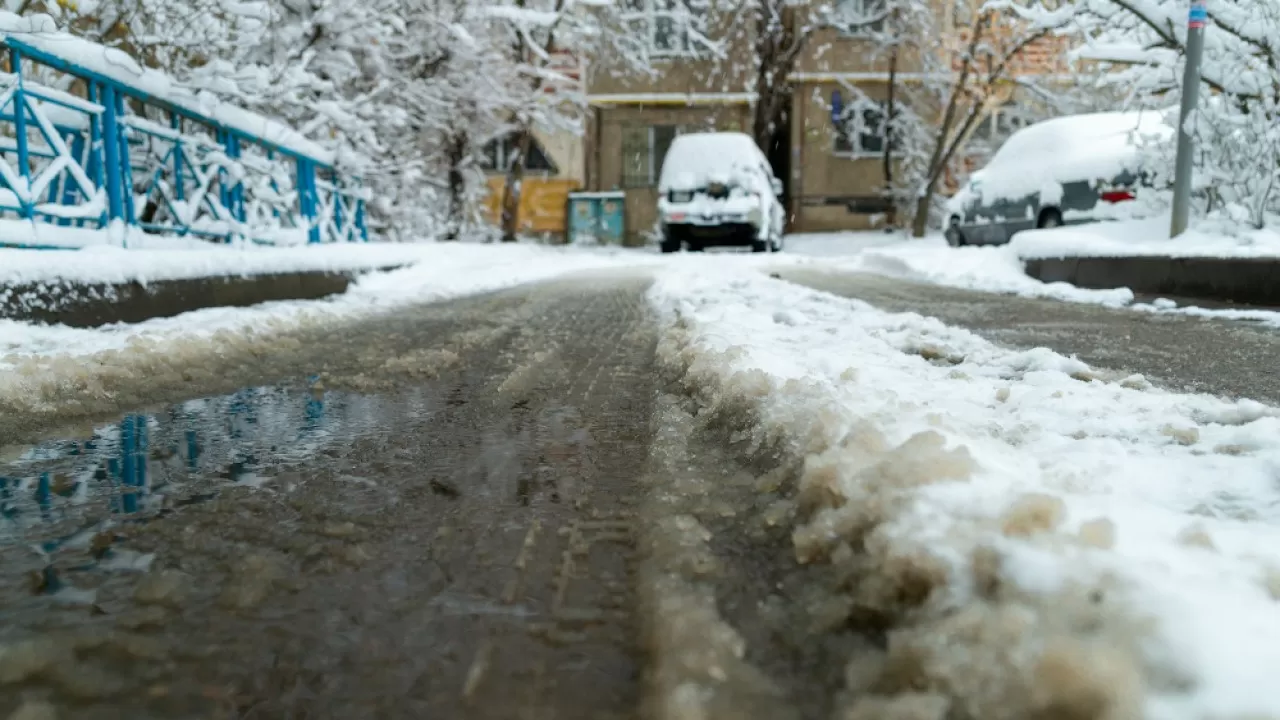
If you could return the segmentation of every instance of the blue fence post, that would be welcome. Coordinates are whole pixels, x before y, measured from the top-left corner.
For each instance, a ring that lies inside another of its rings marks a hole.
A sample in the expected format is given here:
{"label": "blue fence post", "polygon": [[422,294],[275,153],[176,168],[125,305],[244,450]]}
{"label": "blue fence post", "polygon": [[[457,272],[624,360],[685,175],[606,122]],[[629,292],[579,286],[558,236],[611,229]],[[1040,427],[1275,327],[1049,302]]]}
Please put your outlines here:
{"label": "blue fence post", "polygon": [[18,78],[13,96],[14,116],[19,172],[24,187],[18,190],[21,217],[25,219],[31,218],[34,199],[31,195],[29,154],[24,79],[22,71],[22,56],[20,52],[11,49],[10,54],[11,68]]}
{"label": "blue fence post", "polygon": [[[244,200],[243,167],[241,176],[229,190],[229,198],[232,215],[238,222],[244,223],[246,219]],[[239,137],[231,132],[226,132],[226,145],[225,145],[228,157],[237,162],[241,156],[241,146]]]}
{"label": "blue fence post", "polygon": [[335,173],[333,180],[335,185],[334,190],[333,214],[334,226],[340,235],[333,240],[341,242],[347,242],[351,240],[344,225],[343,201],[344,197],[342,190],[338,185],[339,181]]}
{"label": "blue fence post", "polygon": [[124,217],[128,226],[133,227],[137,225],[134,197],[134,188],[132,178],[132,164],[128,139],[131,132],[130,128],[122,123],[122,119],[125,115],[125,96],[116,91],[115,96],[117,125],[119,140],[120,174]]}
{"label": "blue fence post", "polygon": [[[87,166],[86,170],[95,188],[99,190],[104,190],[103,167],[104,163],[102,155],[104,150],[102,135],[103,115],[94,114],[89,117],[89,144],[87,156]],[[91,103],[102,104],[98,84],[91,82],[87,82],[87,98]],[[105,227],[107,220],[107,212],[105,208],[99,216],[99,227]],[[82,222],[77,225],[83,226]]]}
{"label": "blue fence post", "polygon": [[[76,132],[71,138],[70,151],[77,162],[81,163],[88,171],[88,164],[85,160],[86,154],[86,138],[82,132]],[[71,181],[68,175],[64,172],[62,183],[62,195],[61,204],[68,206],[75,204],[79,191],[75,183]],[[60,218],[58,224],[64,226],[69,226],[76,222],[77,226],[82,226],[82,222],[78,222],[70,218]]]}
{"label": "blue fence post", "polygon": [[[174,199],[178,201],[184,201],[185,195],[183,168],[183,142],[180,137],[175,141],[171,151],[173,155],[174,185]],[[170,126],[177,135],[181,136],[181,118],[174,112],[170,112]]]}
{"label": "blue fence post", "polygon": [[104,111],[102,118],[102,141],[104,150],[103,171],[106,183],[107,199],[107,219],[109,223],[124,219],[124,214],[120,149],[120,131],[117,114],[116,91],[110,84],[103,84],[101,88],[101,98]]}
{"label": "blue fence post", "polygon": [[366,221],[365,202],[364,198],[358,198],[356,208],[356,218],[355,222],[361,238],[362,242],[368,242],[368,234]]}
{"label": "blue fence post", "polygon": [[317,210],[315,164],[311,160],[299,157],[297,163],[298,183],[301,211],[308,224],[308,242],[313,244],[321,242],[321,234]]}

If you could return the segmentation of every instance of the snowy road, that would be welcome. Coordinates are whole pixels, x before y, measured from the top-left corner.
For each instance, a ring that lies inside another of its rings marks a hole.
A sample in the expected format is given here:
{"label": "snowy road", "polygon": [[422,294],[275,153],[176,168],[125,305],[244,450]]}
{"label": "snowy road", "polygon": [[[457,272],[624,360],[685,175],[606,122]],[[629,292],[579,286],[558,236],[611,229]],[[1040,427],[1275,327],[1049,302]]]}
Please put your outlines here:
{"label": "snowy road", "polygon": [[[935,321],[888,312],[766,278],[757,259],[683,258],[664,266],[622,268],[608,257],[594,271],[469,297],[303,326],[224,353],[153,351],[171,358],[163,373],[113,373],[78,405],[62,401],[1,416],[0,501],[0,715],[54,705],[67,717],[561,718],[786,719],[1106,717],[1115,719],[1271,716],[1280,703],[1260,694],[1280,653],[1280,534],[1272,468],[1280,464],[1274,409],[1164,391],[1126,375],[1132,370],[1182,386],[1255,396],[1269,333],[1246,326],[964,292],[888,279],[780,269],[789,280],[971,327],[1007,348]],[[125,421],[101,416],[111,403],[136,409]],[[1081,355],[1098,369],[1055,354],[1038,346]]]}
{"label": "snowy road", "polygon": [[[750,508],[756,476],[708,435],[693,432],[689,401],[666,395],[654,351],[659,332],[645,297],[650,273],[607,272],[412,309],[282,345],[254,367],[231,356],[206,358],[184,395],[225,392],[227,373],[258,386],[151,410],[97,430],[41,432],[45,442],[0,448],[0,486],[0,717],[26,701],[34,713],[45,700],[75,718],[272,717],[349,718],[634,718],[641,703],[672,714],[694,679],[724,684],[713,717],[774,719],[824,714],[842,679],[821,648],[787,642],[802,611],[761,605],[780,582],[797,583],[785,526],[748,533],[730,508]],[[148,477],[132,490],[105,457],[149,424]],[[752,655],[782,669],[769,681],[738,657],[736,634],[717,619],[716,596],[729,602],[728,614],[752,641]],[[123,398],[156,397],[126,383],[116,388]],[[714,550],[690,512],[719,532]],[[9,438],[23,432],[23,416],[10,413]],[[121,503],[134,503],[137,515],[120,522]],[[301,374],[319,379],[271,384]]]}
{"label": "snowy road", "polygon": [[1022,348],[1046,347],[1068,356],[1073,355],[1094,366],[1128,374],[1139,373],[1168,389],[1253,399],[1280,405],[1280,375],[1272,370],[1280,353],[1280,330],[1254,323],[1144,312],[1098,305],[985,293],[864,273],[841,273],[803,269],[785,269],[778,272],[784,279],[826,292],[863,300],[889,312],[912,312],[937,318],[950,325],[967,328],[997,343]]}

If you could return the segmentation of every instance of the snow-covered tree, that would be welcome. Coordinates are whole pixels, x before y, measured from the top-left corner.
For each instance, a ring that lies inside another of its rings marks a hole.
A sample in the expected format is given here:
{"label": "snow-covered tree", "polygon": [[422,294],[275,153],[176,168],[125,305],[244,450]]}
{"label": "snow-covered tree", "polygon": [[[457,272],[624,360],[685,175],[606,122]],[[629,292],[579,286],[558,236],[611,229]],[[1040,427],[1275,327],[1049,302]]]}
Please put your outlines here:
{"label": "snow-covered tree", "polygon": [[1038,65],[1049,59],[1065,56],[1065,38],[1075,30],[1073,4],[1047,4],[1041,0],[958,0],[954,4],[940,5],[922,0],[886,0],[884,24],[868,34],[876,46],[876,54],[887,63],[888,85],[884,111],[855,86],[849,86],[853,99],[845,113],[849,133],[876,132],[886,138],[882,160],[887,192],[898,215],[909,217],[913,235],[923,237],[935,212],[935,198],[947,178],[964,174],[968,143],[994,109],[1007,103],[1016,89],[1027,95],[1050,97],[1061,89],[1037,88]]}
{"label": "snow-covered tree", "polygon": [[506,117],[513,152],[508,162],[501,206],[502,240],[516,240],[519,205],[525,168],[532,144],[534,128],[582,133],[587,99],[559,68],[558,60],[565,52],[580,58],[607,58],[615,71],[632,72],[648,67],[648,56],[642,44],[637,42],[624,18],[629,0],[491,0],[487,3],[476,3],[476,11],[488,17],[508,55],[514,80],[505,87]]}
{"label": "snow-covered tree", "polygon": [[[1262,227],[1280,208],[1280,55],[1280,5],[1273,0],[1207,0],[1208,15],[1201,78],[1204,89],[1197,112],[1186,124],[1197,144],[1195,188],[1205,200],[1200,209],[1218,213],[1227,220]],[[1083,5],[1092,41],[1085,52],[1094,59],[1114,61],[1117,67],[1108,77],[1127,92],[1131,106],[1165,108],[1176,105],[1181,81],[1187,30],[1187,4],[1170,0],[1088,0]],[[1156,181],[1167,185],[1172,176],[1173,149],[1166,144],[1151,156]],[[1176,109],[1168,113],[1169,124],[1177,126]]]}

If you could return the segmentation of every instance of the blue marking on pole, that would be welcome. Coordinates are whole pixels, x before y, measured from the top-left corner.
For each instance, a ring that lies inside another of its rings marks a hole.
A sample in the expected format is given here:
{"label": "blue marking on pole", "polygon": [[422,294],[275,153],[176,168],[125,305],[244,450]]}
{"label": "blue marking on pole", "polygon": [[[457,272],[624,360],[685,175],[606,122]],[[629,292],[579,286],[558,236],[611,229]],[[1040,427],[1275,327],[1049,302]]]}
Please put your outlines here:
{"label": "blue marking on pole", "polygon": [[842,95],[839,90],[833,90],[831,98],[831,116],[833,125],[839,125],[843,114],[844,106]]}
{"label": "blue marking on pole", "polygon": [[1198,0],[1192,2],[1189,13],[1188,26],[1191,29],[1200,29],[1206,26],[1208,18],[1207,8],[1204,2]]}

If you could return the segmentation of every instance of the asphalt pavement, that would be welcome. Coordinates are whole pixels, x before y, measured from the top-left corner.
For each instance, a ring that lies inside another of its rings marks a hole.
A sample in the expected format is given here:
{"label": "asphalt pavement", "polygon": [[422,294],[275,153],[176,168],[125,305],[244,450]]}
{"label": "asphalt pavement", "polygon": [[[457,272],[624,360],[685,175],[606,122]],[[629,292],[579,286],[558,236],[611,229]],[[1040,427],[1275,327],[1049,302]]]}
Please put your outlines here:
{"label": "asphalt pavement", "polygon": [[[787,459],[747,444],[739,419],[705,412],[656,361],[658,332],[643,295],[650,279],[640,272],[586,275],[413,309],[346,326],[316,330],[204,359],[200,366],[114,376],[101,392],[27,414],[0,411],[0,568],[0,718],[687,718],[730,719],[829,718],[840,705],[846,664],[859,647],[883,642],[862,629],[822,621],[840,591],[828,567],[796,564],[787,524],[775,515],[788,496]],[[784,279],[894,310],[928,314],[1014,347],[1046,346],[1104,368],[1142,374],[1170,388],[1280,401],[1272,364],[1280,338],[1260,326],[968,292],[874,276],[788,269]]]}
{"label": "asphalt pavement", "polygon": [[1280,403],[1280,331],[1256,323],[1160,313],[970,291],[870,274],[789,268],[776,271],[783,279],[832,294],[859,299],[890,312],[910,312],[935,317],[950,325],[967,328],[994,342],[1018,348],[1046,347],[1096,366],[1127,374],[1140,373],[1157,385],[1171,390],[1206,393],[1234,399],[1247,398],[1269,403]]}

